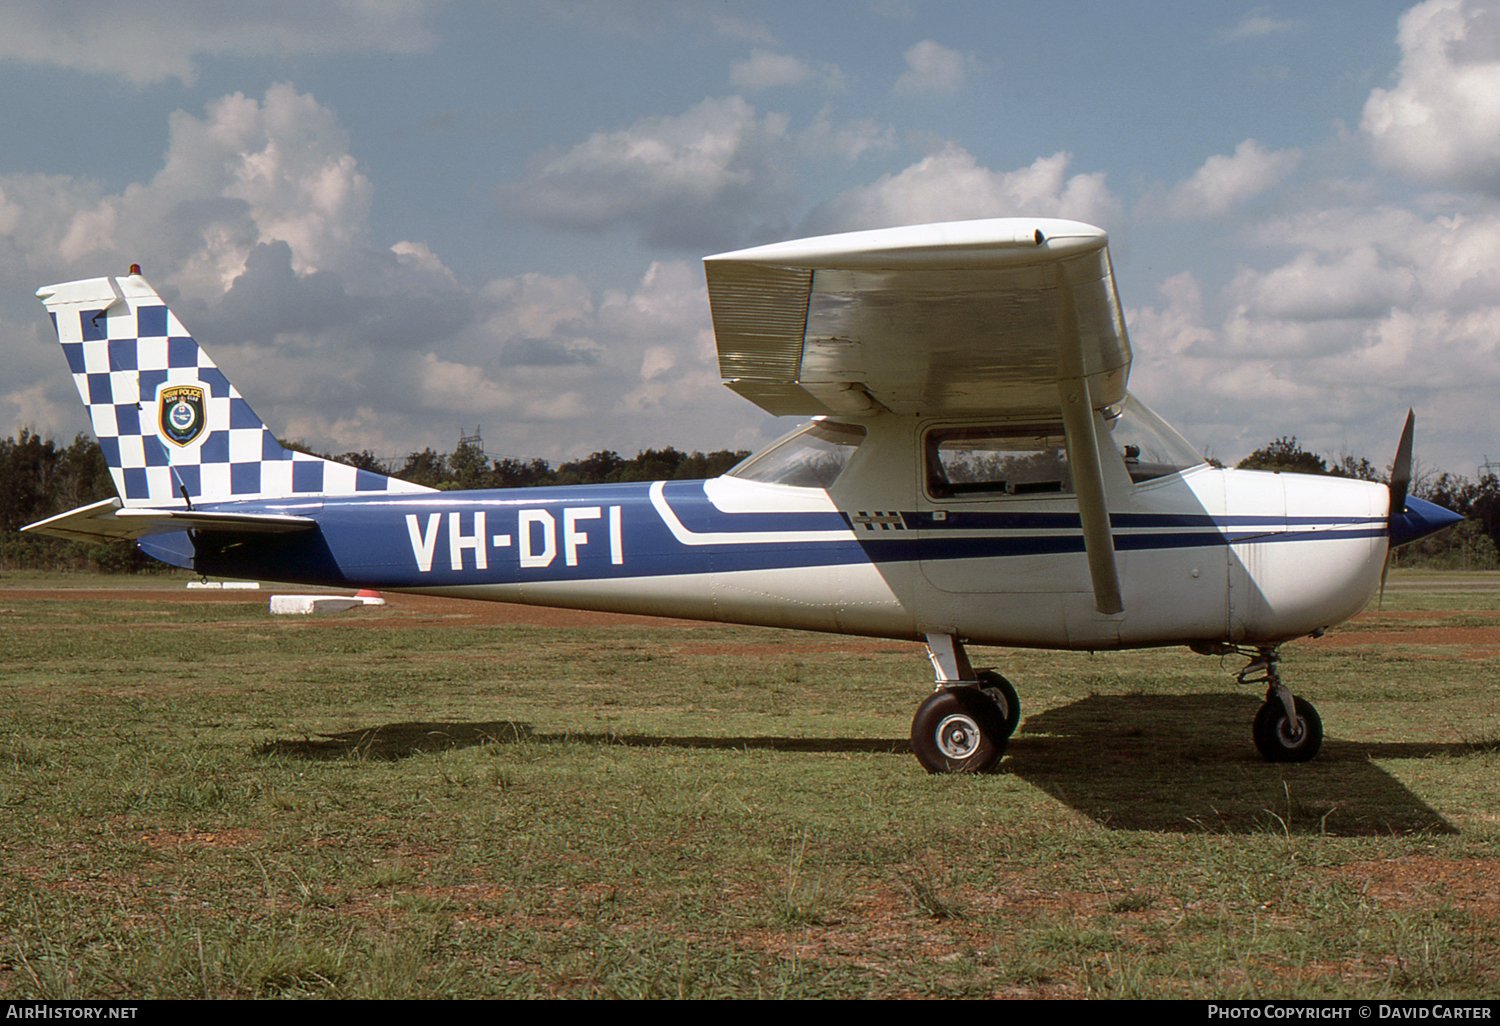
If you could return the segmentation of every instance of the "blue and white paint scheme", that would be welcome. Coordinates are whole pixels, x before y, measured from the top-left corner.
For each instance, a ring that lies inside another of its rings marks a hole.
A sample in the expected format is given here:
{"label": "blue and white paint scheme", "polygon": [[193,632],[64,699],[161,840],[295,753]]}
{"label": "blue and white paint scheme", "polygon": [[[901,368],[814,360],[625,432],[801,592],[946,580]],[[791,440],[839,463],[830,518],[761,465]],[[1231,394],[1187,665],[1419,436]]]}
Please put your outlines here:
{"label": "blue and white paint scheme", "polygon": [[149,555],[205,574],[714,620],[924,642],[938,683],[913,720],[912,748],[929,771],[987,771],[997,764],[1020,717],[1016,691],[999,673],[971,668],[966,643],[1092,650],[1171,645],[1251,658],[1239,679],[1268,686],[1252,735],[1269,760],[1304,760],[1315,755],[1323,732],[1314,709],[1280,682],[1278,646],[1349,619],[1379,590],[1390,550],[1460,518],[1409,496],[1411,417],[1388,484],[1215,468],[1126,388],[1131,354],[1103,231],[1074,221],[1005,219],[916,226],[792,241],[705,259],[721,371],[729,388],[774,414],[811,416],[810,423],[714,480],[443,493],[284,449],[137,271],[40,289],[120,494],[25,529],[79,539],[134,538]]}

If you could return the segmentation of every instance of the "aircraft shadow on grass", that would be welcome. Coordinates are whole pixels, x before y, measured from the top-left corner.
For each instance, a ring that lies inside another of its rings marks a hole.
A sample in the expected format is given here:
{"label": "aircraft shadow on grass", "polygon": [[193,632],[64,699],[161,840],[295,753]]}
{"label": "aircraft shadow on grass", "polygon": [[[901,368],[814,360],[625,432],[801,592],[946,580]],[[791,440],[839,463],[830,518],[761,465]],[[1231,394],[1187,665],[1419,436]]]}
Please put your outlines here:
{"label": "aircraft shadow on grass", "polygon": [[[1179,696],[1095,695],[1025,718],[1010,744],[1000,770],[1041,789],[1061,803],[1111,829],[1186,832],[1362,836],[1458,833],[1441,815],[1377,765],[1376,760],[1459,756],[1479,750],[1468,743],[1382,743],[1328,739],[1317,761],[1283,765],[1271,775],[1244,737],[1244,725],[1253,718],[1260,701],[1244,694],[1218,693]],[[544,743],[561,741],[706,750],[768,750],[819,754],[842,753],[901,754],[910,750],[907,738],[695,737],[605,733],[536,734],[528,723],[512,721],[396,723],[261,745],[259,754],[318,760],[348,758],[389,761],[435,751],[525,740]]]}
{"label": "aircraft shadow on grass", "polygon": [[1113,829],[1231,833],[1265,832],[1349,836],[1458,832],[1444,818],[1375,762],[1381,759],[1411,759],[1472,753],[1477,747],[1461,743],[1380,743],[1327,738],[1316,761],[1280,764],[1272,774],[1244,738],[1244,728],[1255,716],[1260,700],[1237,692],[1173,696],[1095,695],[1026,718],[1011,743],[1002,767],[1077,811]]}

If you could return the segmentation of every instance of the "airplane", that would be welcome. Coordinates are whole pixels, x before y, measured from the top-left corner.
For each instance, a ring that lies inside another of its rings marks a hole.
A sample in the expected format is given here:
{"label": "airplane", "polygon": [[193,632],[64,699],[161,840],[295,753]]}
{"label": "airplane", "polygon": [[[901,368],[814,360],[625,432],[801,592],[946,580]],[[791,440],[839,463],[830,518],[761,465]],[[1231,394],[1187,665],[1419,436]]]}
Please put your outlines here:
{"label": "airplane", "polygon": [[1021,718],[1018,693],[1001,673],[971,665],[967,645],[1098,651],[1163,645],[1249,659],[1237,680],[1267,687],[1250,735],[1267,761],[1309,761],[1324,738],[1318,711],[1281,681],[1279,647],[1352,618],[1382,588],[1391,550],[1462,519],[1410,494],[1413,417],[1409,413],[1388,483],[1218,468],[1126,388],[1132,356],[1103,229],[1064,219],[1006,218],[901,227],[794,240],[704,258],[720,370],[729,388],[771,414],[812,419],[714,480],[442,492],[284,448],[139,272],[40,288],[119,495],[27,526],[24,530],[73,539],[132,538],[149,556],[205,575],[363,588],[840,633],[924,643],[936,679],[911,722],[911,750],[929,773],[995,771]]}

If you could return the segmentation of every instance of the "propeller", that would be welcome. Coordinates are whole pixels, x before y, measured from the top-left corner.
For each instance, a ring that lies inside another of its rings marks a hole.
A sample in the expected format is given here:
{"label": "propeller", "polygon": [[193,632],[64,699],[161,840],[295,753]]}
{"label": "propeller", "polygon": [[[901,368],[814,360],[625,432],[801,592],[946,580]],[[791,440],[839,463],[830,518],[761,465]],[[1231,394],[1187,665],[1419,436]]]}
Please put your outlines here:
{"label": "propeller", "polygon": [[1411,479],[1412,461],[1412,446],[1414,430],[1414,410],[1409,411],[1392,466],[1389,488],[1390,500],[1388,515],[1388,547],[1381,573],[1379,599],[1382,605],[1386,581],[1395,545],[1395,530],[1397,519],[1405,513]]}

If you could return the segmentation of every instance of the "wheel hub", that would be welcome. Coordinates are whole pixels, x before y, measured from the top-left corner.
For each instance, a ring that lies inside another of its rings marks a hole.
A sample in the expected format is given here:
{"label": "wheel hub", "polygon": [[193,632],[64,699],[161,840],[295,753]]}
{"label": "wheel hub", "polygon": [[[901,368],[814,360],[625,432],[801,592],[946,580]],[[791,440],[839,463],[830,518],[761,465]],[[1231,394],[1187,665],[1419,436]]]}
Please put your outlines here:
{"label": "wheel hub", "polygon": [[977,723],[967,715],[955,714],[947,717],[940,722],[936,731],[936,741],[939,748],[946,757],[957,760],[962,760],[971,756],[980,744],[982,737],[982,733]]}

